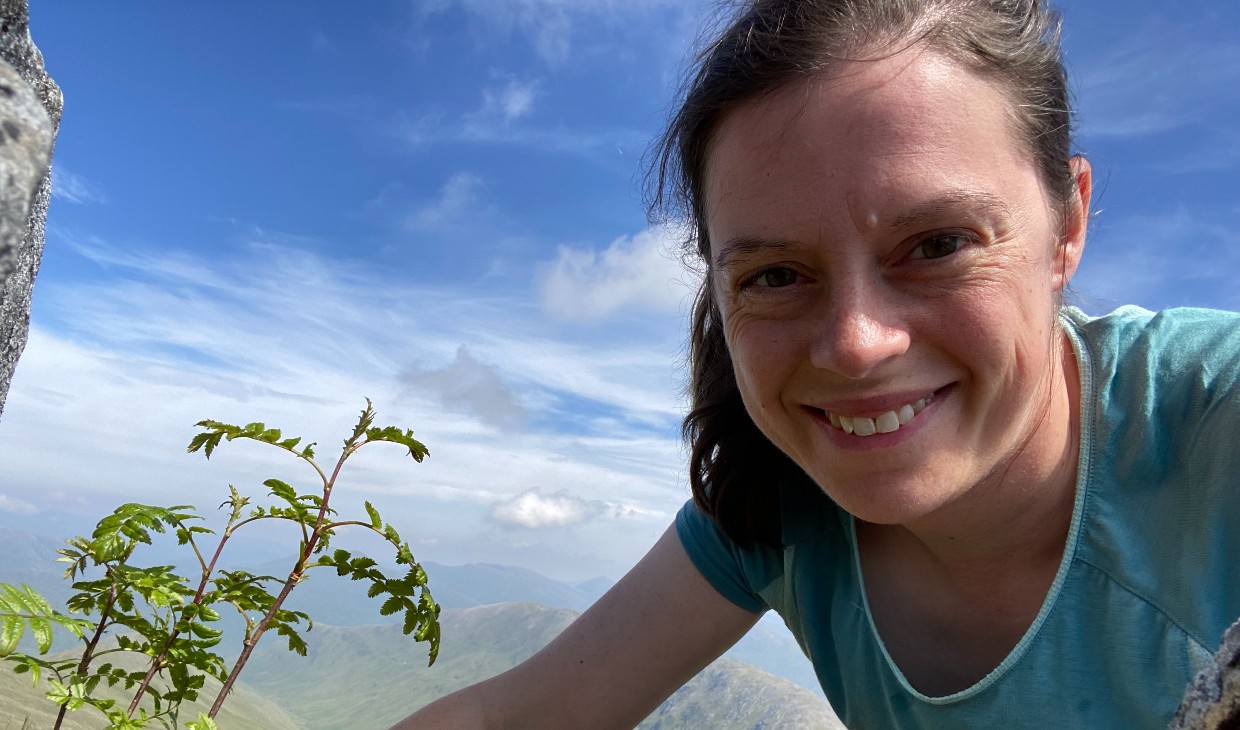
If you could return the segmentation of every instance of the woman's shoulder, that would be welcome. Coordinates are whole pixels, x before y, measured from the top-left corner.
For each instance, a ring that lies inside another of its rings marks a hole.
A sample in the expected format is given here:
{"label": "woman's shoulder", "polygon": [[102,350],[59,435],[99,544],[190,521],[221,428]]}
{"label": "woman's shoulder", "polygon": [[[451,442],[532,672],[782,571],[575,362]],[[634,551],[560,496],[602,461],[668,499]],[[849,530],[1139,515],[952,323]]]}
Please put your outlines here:
{"label": "woman's shoulder", "polygon": [[1060,318],[1074,337],[1096,376],[1111,387],[1127,385],[1141,389],[1174,390],[1184,387],[1207,390],[1225,395],[1233,392],[1240,377],[1240,313],[1202,308],[1173,308],[1155,312],[1134,306],[1123,306],[1105,315],[1092,316],[1072,307],[1065,308]]}
{"label": "woman's shoulder", "polygon": [[1125,305],[1103,315],[1090,315],[1075,307],[1065,307],[1061,313],[1061,321],[1090,344],[1104,351],[1110,349],[1122,352],[1134,348],[1156,353],[1216,348],[1221,344],[1229,344],[1232,356],[1240,349],[1240,312],[1204,308],[1184,307],[1153,311],[1135,305]]}

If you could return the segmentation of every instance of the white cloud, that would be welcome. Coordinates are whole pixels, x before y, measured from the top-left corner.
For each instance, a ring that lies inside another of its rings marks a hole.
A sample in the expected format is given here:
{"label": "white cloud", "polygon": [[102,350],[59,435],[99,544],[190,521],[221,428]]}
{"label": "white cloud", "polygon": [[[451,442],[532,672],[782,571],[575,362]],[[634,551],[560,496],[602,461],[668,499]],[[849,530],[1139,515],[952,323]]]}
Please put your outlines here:
{"label": "white cloud", "polygon": [[511,427],[519,424],[525,419],[525,413],[497,371],[493,368],[473,357],[465,345],[461,345],[457,350],[454,362],[441,369],[424,369],[412,367],[402,376],[413,388],[437,393],[446,408],[459,410],[478,417],[485,423],[498,428]]}
{"label": "white cloud", "polygon": [[7,496],[6,494],[0,493],[0,511],[21,515],[34,515],[39,513],[39,509],[35,505],[20,499]]}
{"label": "white cloud", "polygon": [[566,527],[583,523],[601,517],[626,518],[641,514],[641,510],[627,505],[614,504],[599,500],[588,500],[572,494],[564,489],[551,494],[543,494],[532,488],[507,500],[499,501],[492,505],[489,518],[502,525],[522,527],[533,530],[556,527]]}
{"label": "white cloud", "polygon": [[549,527],[561,527],[583,522],[596,516],[602,503],[592,503],[563,491],[544,496],[534,490],[530,490],[505,501],[498,502],[492,506],[490,515],[493,520],[499,523],[534,529]]}
{"label": "white cloud", "polygon": [[1234,272],[1240,270],[1240,235],[1231,227],[1200,218],[1182,209],[1159,215],[1139,215],[1110,222],[1104,213],[1093,223],[1080,268],[1071,285],[1083,307],[1092,310],[1107,310],[1120,304],[1136,304],[1155,310],[1173,306],[1203,306],[1234,310],[1240,308],[1240,293],[1235,284]]}
{"label": "white cloud", "polygon": [[52,197],[74,204],[106,203],[107,199],[101,187],[95,183],[66,169],[58,164],[53,166],[52,177]]}
{"label": "white cloud", "polygon": [[510,79],[499,85],[487,86],[482,90],[480,104],[471,110],[457,113],[440,109],[401,117],[387,128],[387,132],[416,147],[426,147],[447,142],[514,145],[552,153],[611,158],[617,154],[644,149],[649,142],[649,132],[627,127],[540,127],[529,125],[528,120],[533,115],[536,101],[541,94],[542,82]]}
{"label": "white cloud", "polygon": [[351,460],[337,505],[346,513],[368,497],[412,539],[440,541],[433,560],[508,560],[506,543],[484,539],[494,527],[489,510],[538,484],[543,495],[566,491],[607,507],[603,514],[631,514],[627,530],[599,520],[602,540],[586,548],[561,535],[538,544],[544,567],[556,564],[549,556],[572,554],[581,566],[563,570],[583,577],[632,565],[684,499],[683,458],[678,438],[681,320],[656,318],[621,329],[564,333],[542,320],[535,291],[494,295],[488,290],[418,284],[382,269],[321,257],[287,244],[287,236],[253,230],[250,248],[220,256],[124,247],[52,230],[53,243],[106,269],[106,278],[41,281],[41,303],[0,424],[0,466],[8,505],[38,502],[41,494],[72,494],[78,509],[100,510],[125,500],[219,504],[226,483],[260,495],[262,479],[312,479],[301,465],[255,443],[227,443],[210,461],[184,452],[197,421],[207,417],[237,424],[257,420],[320,444],[319,453],[328,459],[368,395],[380,412],[380,425],[411,427],[432,452],[424,464],[415,464],[397,449],[378,444]]}
{"label": "white cloud", "polygon": [[481,178],[469,172],[458,172],[448,179],[441,189],[437,198],[408,216],[405,222],[409,230],[427,230],[436,229],[458,222],[479,207],[479,193],[484,185]]}
{"label": "white cloud", "polygon": [[1138,137],[1156,134],[1199,122],[1216,114],[1221,105],[1231,103],[1235,97],[1234,90],[1240,83],[1240,44],[1233,39],[1213,39],[1202,37],[1200,29],[1161,19],[1148,21],[1138,31],[1107,48],[1106,52],[1082,61],[1078,82],[1082,124],[1086,136],[1107,137]]}
{"label": "white cloud", "polygon": [[700,275],[687,269],[678,254],[680,236],[673,230],[660,227],[649,229],[631,237],[618,238],[602,251],[561,246],[556,260],[548,270],[542,282],[542,300],[544,309],[553,316],[566,321],[593,322],[634,311],[686,311],[700,280]]}
{"label": "white cloud", "polygon": [[490,87],[483,90],[483,106],[480,114],[485,118],[497,116],[506,124],[515,120],[529,115],[532,111],[537,89],[537,82],[521,82],[511,78],[507,83],[500,87]]}
{"label": "white cloud", "polygon": [[568,61],[579,37],[586,34],[581,28],[585,21],[600,20],[613,30],[657,10],[667,9],[681,11],[699,18],[702,13],[684,9],[685,0],[438,0],[423,4],[421,12],[426,15],[442,12],[455,6],[470,14],[481,26],[493,33],[523,36],[545,63],[556,67]]}

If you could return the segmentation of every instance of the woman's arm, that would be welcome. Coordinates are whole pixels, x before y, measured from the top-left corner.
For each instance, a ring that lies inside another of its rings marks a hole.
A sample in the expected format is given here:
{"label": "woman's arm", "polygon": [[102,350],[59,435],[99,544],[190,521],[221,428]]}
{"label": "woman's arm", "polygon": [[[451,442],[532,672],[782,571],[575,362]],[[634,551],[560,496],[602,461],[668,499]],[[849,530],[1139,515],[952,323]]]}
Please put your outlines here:
{"label": "woman's arm", "polygon": [[706,581],[687,556],[673,525],[629,573],[545,648],[512,670],[438,700],[395,726],[392,730],[413,730],[423,728],[473,730],[484,728],[632,728],[657,707],[659,703],[742,636],[760,617],[726,600]]}

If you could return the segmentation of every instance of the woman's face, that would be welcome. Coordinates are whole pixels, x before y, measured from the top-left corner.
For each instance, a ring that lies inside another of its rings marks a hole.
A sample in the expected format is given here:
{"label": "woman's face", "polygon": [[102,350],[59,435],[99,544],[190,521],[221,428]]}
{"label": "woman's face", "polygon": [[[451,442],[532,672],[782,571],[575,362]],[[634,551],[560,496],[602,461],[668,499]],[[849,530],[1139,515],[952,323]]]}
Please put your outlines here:
{"label": "woman's face", "polygon": [[[1056,296],[1076,266],[1084,236],[1084,205],[1063,215],[1044,194],[1033,160],[1016,138],[1007,100],[998,89],[934,53],[917,47],[885,60],[855,63],[743,105],[724,118],[711,146],[705,180],[706,221],[711,245],[711,281],[745,406],[756,424],[841,506],[864,521],[907,524],[965,496],[997,469],[1020,477],[1022,459],[1057,447],[1044,437],[1047,407],[1064,380],[1054,376]],[[1081,161],[1076,182],[1088,200],[1088,167]]]}

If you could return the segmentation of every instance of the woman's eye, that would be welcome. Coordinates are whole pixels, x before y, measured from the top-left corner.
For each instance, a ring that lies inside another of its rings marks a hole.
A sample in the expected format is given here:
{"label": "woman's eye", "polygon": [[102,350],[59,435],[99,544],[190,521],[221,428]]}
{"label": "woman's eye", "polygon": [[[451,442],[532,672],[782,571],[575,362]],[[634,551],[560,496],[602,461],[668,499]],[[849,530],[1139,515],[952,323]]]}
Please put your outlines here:
{"label": "woman's eye", "polygon": [[922,259],[932,259],[941,258],[952,255],[970,241],[967,236],[956,234],[946,234],[931,237],[923,240],[915,247],[913,258]]}
{"label": "woman's eye", "polygon": [[748,284],[766,288],[782,288],[796,283],[798,276],[797,272],[793,269],[781,267],[764,270],[750,279]]}

